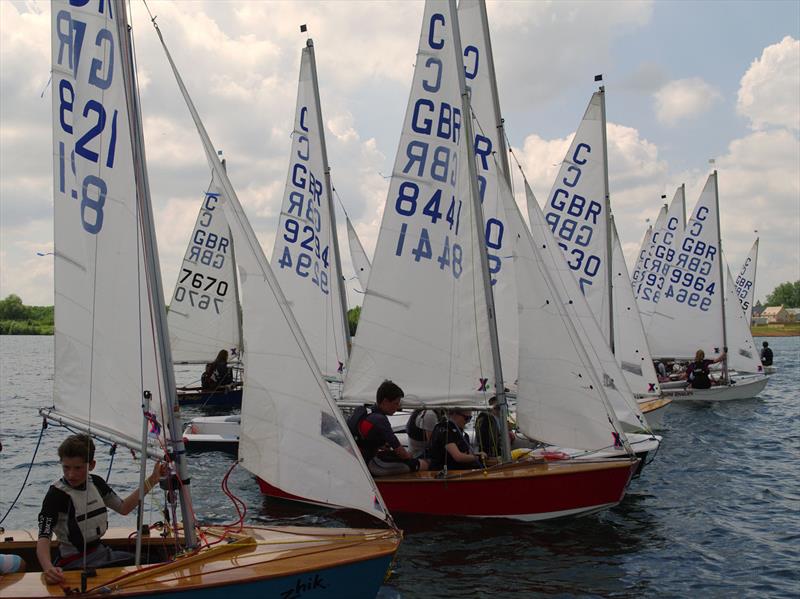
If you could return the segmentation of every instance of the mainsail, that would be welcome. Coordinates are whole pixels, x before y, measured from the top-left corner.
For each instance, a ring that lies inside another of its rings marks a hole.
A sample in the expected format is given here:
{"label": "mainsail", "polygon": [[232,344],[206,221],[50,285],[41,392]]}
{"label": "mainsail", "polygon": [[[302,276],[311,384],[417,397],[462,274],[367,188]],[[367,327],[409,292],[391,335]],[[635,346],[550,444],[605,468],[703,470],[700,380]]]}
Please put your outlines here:
{"label": "mainsail", "polygon": [[545,219],[553,232],[573,272],[597,319],[607,343],[612,343],[609,281],[608,216],[605,166],[606,162],[604,105],[604,91],[594,93],[562,164],[544,210]]}
{"label": "mainsail", "polygon": [[243,466],[282,491],[320,503],[355,508],[382,519],[389,518],[381,498],[325,382],[308,345],[225,172],[159,31],[159,37],[200,136],[216,185],[214,192],[219,194],[237,250],[237,265],[241,282],[244,341],[246,353],[239,454]]}
{"label": "mainsail", "polygon": [[383,380],[392,379],[405,390],[407,404],[444,405],[486,407],[489,397],[494,393],[489,382],[494,371],[477,229],[470,196],[467,158],[469,141],[463,133],[461,101],[458,58],[463,50],[454,43],[451,11],[455,3],[427,3],[425,9],[412,87],[359,324],[343,392],[345,401],[374,402],[375,391]]}
{"label": "mainsail", "polygon": [[760,359],[760,354],[753,339],[750,326],[750,318],[741,308],[734,283],[734,279],[727,264],[725,264],[726,281],[725,322],[727,335],[728,353],[727,363],[730,368],[741,373],[759,373],[764,371]]}
{"label": "mainsail", "polygon": [[646,331],[655,310],[663,289],[665,279],[676,253],[675,249],[683,234],[685,225],[685,186],[681,185],[676,191],[672,201],[663,218],[656,222],[647,254],[642,262],[638,278],[632,282],[643,325]]}
{"label": "mainsail", "polygon": [[746,323],[751,321],[757,266],[759,240],[757,237],[743,265],[735,279],[734,288],[737,298],[745,315]]}
{"label": "mainsail", "polygon": [[657,357],[693,358],[698,349],[703,349],[707,357],[719,355],[724,345],[723,309],[718,226],[717,193],[717,173],[712,173],[709,177],[682,236],[677,237],[673,248],[666,250],[670,257],[667,272],[663,274],[660,297],[646,331],[652,354]]}
{"label": "mainsail", "polygon": [[290,162],[282,204],[279,224],[271,259],[271,266],[323,374],[339,378],[347,361],[349,339],[333,208],[323,124],[316,88],[316,72],[312,42],[308,40],[307,45],[302,51]]}
{"label": "mainsail", "polygon": [[[152,269],[158,262],[155,247],[146,247],[143,240],[147,234],[143,213],[148,207],[146,173],[142,181],[133,164],[145,161],[134,138],[139,130],[129,90],[126,97],[126,75],[133,77],[127,43],[118,31],[126,31],[123,4],[99,3],[82,4],[59,2],[52,5],[53,155],[55,222],[55,365],[54,408],[49,415],[74,420],[82,429],[133,447],[140,447],[145,416],[142,408],[145,392],[150,392],[153,434],[169,413],[164,404],[171,373],[163,368],[157,332],[163,306],[153,302],[149,284],[157,279],[160,293],[160,274]],[[164,439],[163,430],[155,436]]]}
{"label": "mainsail", "polygon": [[[634,268],[631,272],[631,284],[635,287],[640,278],[640,274],[643,260],[644,260],[651,245],[652,237],[653,225],[649,224],[643,237],[634,267]],[[666,212],[666,206],[663,206],[659,212],[658,218],[661,218]]]}
{"label": "mainsail", "polygon": [[177,363],[205,363],[211,361],[221,349],[228,350],[232,356],[238,356],[242,347],[238,294],[233,246],[227,220],[221,206],[216,182],[212,182],[204,196],[179,273],[168,314],[168,322],[173,359]]}

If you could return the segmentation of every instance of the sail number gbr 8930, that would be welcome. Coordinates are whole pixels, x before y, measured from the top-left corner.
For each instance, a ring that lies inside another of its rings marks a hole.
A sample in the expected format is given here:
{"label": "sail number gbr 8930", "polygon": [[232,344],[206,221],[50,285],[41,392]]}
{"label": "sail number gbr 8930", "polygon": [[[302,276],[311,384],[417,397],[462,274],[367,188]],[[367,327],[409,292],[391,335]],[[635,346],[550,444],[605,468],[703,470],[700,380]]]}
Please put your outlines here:
{"label": "sail number gbr 8930", "polygon": [[[57,190],[67,197],[80,202],[80,218],[83,229],[90,234],[98,234],[103,228],[105,203],[109,190],[107,169],[114,169],[118,139],[118,126],[124,130],[127,126],[127,121],[120,117],[120,108],[112,108],[115,101],[124,106],[125,98],[124,90],[111,90],[115,74],[119,70],[114,60],[118,57],[115,32],[96,24],[113,22],[111,2],[99,2],[96,15],[88,8],[80,9],[88,2],[80,0],[71,0],[71,10],[60,10],[55,16],[55,26],[53,84],[56,95],[55,111],[57,148]],[[86,15],[86,22],[76,18],[80,11]],[[88,172],[81,181],[78,173]],[[80,69],[87,64],[89,69]],[[86,81],[79,80],[85,75]]]}

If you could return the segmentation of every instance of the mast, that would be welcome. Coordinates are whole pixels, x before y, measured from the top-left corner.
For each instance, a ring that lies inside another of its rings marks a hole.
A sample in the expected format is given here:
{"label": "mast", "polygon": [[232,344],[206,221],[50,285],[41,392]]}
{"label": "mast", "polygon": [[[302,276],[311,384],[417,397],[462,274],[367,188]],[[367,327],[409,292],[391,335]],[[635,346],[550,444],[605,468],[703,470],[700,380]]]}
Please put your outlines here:
{"label": "mast", "polygon": [[166,313],[153,220],[141,119],[140,103],[133,57],[132,39],[124,0],[115,0],[117,31],[121,46],[120,51],[126,95],[130,110],[130,126],[137,199],[140,211],[145,257],[150,289],[150,301],[153,314],[153,323],[164,387],[165,400],[168,419],[169,443],[179,482],[179,492],[186,547],[196,547],[195,523],[191,503],[190,482],[184,458],[186,454],[182,440],[172,360],[166,324]]}
{"label": "mast", "polygon": [[337,284],[339,288],[340,303],[346,345],[348,356],[351,348],[351,341],[347,316],[347,306],[346,293],[342,276],[342,272],[333,198],[332,188],[323,123],[316,65],[313,41],[310,37],[306,43],[309,53],[313,87],[317,109],[317,125],[320,137],[322,159],[324,172],[324,178],[327,197],[330,221],[330,234],[337,274]]}
{"label": "mast", "polygon": [[715,206],[717,217],[717,234],[718,248],[720,292],[723,339],[723,351],[725,355],[722,368],[723,372],[723,380],[728,382],[727,336],[725,306],[725,291],[724,289],[726,280],[723,276],[723,258],[722,253],[720,213],[719,206],[718,177],[716,169],[714,170],[715,190]]}
{"label": "mast", "polygon": [[511,460],[509,437],[504,427],[508,419],[508,409],[502,372],[494,299],[492,291],[485,236],[483,212],[479,193],[474,151],[474,134],[468,88],[467,90],[463,61],[461,40],[455,0],[449,0],[454,45],[456,56],[456,68],[458,73],[464,133],[467,137],[467,163],[469,175],[470,191],[478,242],[478,248],[481,264],[481,276],[484,289],[494,373],[495,377],[495,392],[500,413],[502,455],[504,463]]}
{"label": "mast", "polygon": [[612,257],[612,243],[610,230],[611,224],[611,212],[609,186],[607,137],[606,126],[606,114],[605,91],[604,86],[600,85],[599,90],[601,101],[601,123],[603,150],[605,218],[607,234],[606,235],[606,254],[607,292],[609,316],[609,335],[608,342],[612,352],[615,353],[614,334],[613,278]]}
{"label": "mast", "polygon": [[486,8],[485,0],[480,0],[479,5],[481,22],[484,36],[487,67],[488,71],[494,109],[498,120],[496,127],[498,133],[497,137],[499,145],[497,150],[500,154],[500,163],[503,169],[505,178],[509,185],[509,188],[512,188],[511,174],[506,143],[504,123],[501,113],[499,101],[499,93],[497,85],[490,34],[488,24],[488,16]]}
{"label": "mast", "polygon": [[681,186],[681,212],[682,224],[684,231],[686,226],[686,214],[685,197],[686,199],[685,190],[685,182]]}

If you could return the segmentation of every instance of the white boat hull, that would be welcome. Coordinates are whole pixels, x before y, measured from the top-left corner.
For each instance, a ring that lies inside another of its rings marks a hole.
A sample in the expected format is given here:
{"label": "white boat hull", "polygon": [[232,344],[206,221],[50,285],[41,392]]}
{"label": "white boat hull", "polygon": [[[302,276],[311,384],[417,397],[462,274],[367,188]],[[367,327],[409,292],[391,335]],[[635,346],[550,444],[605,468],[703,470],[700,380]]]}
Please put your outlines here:
{"label": "white boat hull", "polygon": [[690,389],[691,393],[687,395],[682,395],[676,394],[673,398],[674,401],[725,401],[751,398],[755,397],[767,386],[768,378],[763,375],[755,375],[736,379],[729,385],[725,385],[715,386],[709,389]]}
{"label": "white boat hull", "polygon": [[652,398],[647,398],[638,400],[638,405],[644,415],[651,430],[662,428],[663,418],[665,413],[672,401],[672,397],[662,396]]}
{"label": "white boat hull", "polygon": [[188,450],[222,450],[235,451],[238,446],[241,420],[240,414],[239,415],[199,417],[190,421],[186,426],[183,433],[183,440]]}

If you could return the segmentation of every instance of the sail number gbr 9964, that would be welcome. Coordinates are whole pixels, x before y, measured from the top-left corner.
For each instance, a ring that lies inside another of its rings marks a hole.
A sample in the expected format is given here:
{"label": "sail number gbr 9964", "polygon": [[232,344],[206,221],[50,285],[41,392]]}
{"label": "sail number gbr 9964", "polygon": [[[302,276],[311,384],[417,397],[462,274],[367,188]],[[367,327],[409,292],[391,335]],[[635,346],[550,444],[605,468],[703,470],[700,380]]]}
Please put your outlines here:
{"label": "sail number gbr 9964", "polygon": [[55,139],[56,160],[55,187],[66,199],[79,202],[81,227],[90,234],[98,234],[104,226],[104,210],[117,155],[118,135],[127,130],[124,90],[122,86],[121,67],[117,63],[119,52],[111,1],[70,0],[68,9],[59,10],[54,17],[53,68]]}

